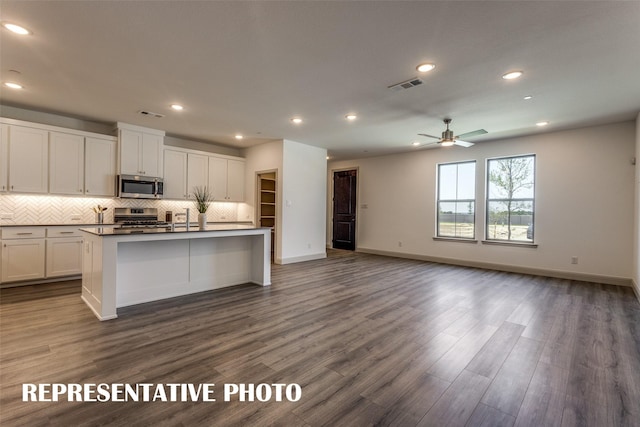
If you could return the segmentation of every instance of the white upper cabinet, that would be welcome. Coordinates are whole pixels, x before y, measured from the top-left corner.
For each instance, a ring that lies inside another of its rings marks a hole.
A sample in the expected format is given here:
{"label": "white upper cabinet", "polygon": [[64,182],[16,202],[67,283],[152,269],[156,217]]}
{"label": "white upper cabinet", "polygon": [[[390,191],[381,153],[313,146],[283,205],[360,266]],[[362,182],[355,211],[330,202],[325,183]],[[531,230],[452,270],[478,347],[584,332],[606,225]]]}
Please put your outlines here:
{"label": "white upper cabinet", "polygon": [[163,170],[162,165],[162,155],[164,140],[162,136],[151,134],[143,133],[142,141],[141,164],[144,175],[154,177],[162,177]]}
{"label": "white upper cabinet", "polygon": [[116,141],[114,140],[87,137],[85,141],[85,167],[84,186],[86,195],[95,196],[104,196],[111,197],[115,196],[116,166]]}
{"label": "white upper cabinet", "polygon": [[243,161],[228,159],[227,178],[227,193],[228,201],[242,202],[245,198],[244,194],[245,180],[245,162]]}
{"label": "white upper cabinet", "polygon": [[227,191],[227,158],[209,157],[209,171],[208,188],[213,196],[215,201],[226,201]]}
{"label": "white upper cabinet", "polygon": [[121,123],[118,123],[119,133],[119,151],[120,173],[128,175],[139,175],[153,177],[162,177],[163,173],[163,158],[164,132]]}
{"label": "white upper cabinet", "polygon": [[18,193],[47,193],[80,196],[84,195],[114,197],[115,193],[117,139],[112,136],[5,118],[1,118],[0,147],[0,191],[8,191]]}
{"label": "white upper cabinet", "polygon": [[142,173],[141,157],[142,145],[142,133],[126,130],[120,130],[119,135],[120,167],[120,174],[137,175],[141,175]]}
{"label": "white upper cabinet", "polygon": [[50,137],[49,170],[49,192],[53,194],[104,196],[111,197],[115,195],[115,152],[116,145],[114,140],[87,137],[51,132]]}
{"label": "white upper cabinet", "polygon": [[84,194],[84,136],[54,132],[50,132],[49,143],[49,192],[57,194],[78,195]]}
{"label": "white upper cabinet", "polygon": [[8,135],[9,129],[8,125],[2,124],[0,126],[0,192],[8,191]]}
{"label": "white upper cabinet", "polygon": [[8,134],[9,148],[9,190],[14,192],[33,193],[48,193],[48,136],[49,132],[46,130],[10,125]]}
{"label": "white upper cabinet", "polygon": [[240,160],[236,160],[219,157],[209,157],[209,188],[212,192],[214,196],[214,200],[218,201],[237,202],[244,201],[244,176],[245,162]]}
{"label": "white upper cabinet", "polygon": [[186,152],[164,149],[164,193],[163,198],[168,199],[185,199],[188,197],[187,184],[187,154]]}
{"label": "white upper cabinet", "polygon": [[245,164],[244,160],[218,156],[199,151],[176,148],[164,149],[164,199],[188,199],[192,197],[194,187],[198,186],[202,187],[206,186],[211,193],[215,202],[233,202],[244,201],[244,176]]}
{"label": "white upper cabinet", "polygon": [[208,161],[209,157],[205,155],[189,153],[188,158],[187,199],[193,196],[194,187],[203,187],[208,186],[208,173],[209,165]]}

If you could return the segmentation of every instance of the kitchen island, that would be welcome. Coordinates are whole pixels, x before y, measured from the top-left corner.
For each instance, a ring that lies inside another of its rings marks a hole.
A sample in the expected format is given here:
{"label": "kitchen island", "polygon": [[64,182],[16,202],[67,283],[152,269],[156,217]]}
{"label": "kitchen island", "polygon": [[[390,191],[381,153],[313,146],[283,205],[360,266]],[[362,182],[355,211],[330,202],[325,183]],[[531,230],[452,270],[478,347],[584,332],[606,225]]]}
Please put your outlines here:
{"label": "kitchen island", "polygon": [[270,285],[271,268],[270,259],[270,229],[237,224],[207,225],[205,229],[192,228],[127,230],[115,228],[84,228],[82,287],[82,299],[101,321],[117,318],[117,308],[152,301],[246,283],[252,283],[262,286]]}

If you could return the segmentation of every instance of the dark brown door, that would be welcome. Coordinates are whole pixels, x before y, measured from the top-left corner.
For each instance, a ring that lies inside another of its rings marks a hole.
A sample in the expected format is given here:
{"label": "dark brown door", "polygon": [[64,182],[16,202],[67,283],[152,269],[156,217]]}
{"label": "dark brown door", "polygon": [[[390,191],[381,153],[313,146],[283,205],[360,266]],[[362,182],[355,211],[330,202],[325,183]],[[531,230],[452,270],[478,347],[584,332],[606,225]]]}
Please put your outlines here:
{"label": "dark brown door", "polygon": [[340,171],[334,172],[333,181],[334,194],[333,197],[333,248],[340,249],[355,250],[356,210],[357,170],[350,170],[348,171]]}

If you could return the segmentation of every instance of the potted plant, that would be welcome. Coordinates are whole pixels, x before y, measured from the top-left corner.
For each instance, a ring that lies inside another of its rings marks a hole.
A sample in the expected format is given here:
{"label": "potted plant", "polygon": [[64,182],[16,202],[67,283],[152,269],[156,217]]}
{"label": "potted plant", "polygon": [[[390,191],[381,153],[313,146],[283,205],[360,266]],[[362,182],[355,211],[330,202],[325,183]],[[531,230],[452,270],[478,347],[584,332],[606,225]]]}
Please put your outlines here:
{"label": "potted plant", "polygon": [[206,186],[194,186],[193,193],[196,205],[196,209],[199,211],[198,218],[198,225],[200,230],[204,230],[206,225],[206,213],[208,209],[210,204],[213,200],[213,195]]}

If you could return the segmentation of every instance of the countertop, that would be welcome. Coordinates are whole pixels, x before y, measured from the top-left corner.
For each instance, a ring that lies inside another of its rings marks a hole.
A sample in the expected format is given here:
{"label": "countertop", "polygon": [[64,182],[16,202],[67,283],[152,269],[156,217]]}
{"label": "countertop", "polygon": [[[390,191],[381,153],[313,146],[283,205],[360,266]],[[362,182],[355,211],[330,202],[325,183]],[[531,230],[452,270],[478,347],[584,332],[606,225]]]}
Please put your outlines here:
{"label": "countertop", "polygon": [[[14,227],[72,227],[76,227],[80,228],[83,227],[93,227],[99,225],[95,223],[51,223],[49,224],[1,224],[0,228],[7,227],[7,228]],[[102,226],[108,227],[112,227],[117,224],[111,223],[103,223]]]}
{"label": "countertop", "polygon": [[[103,227],[113,227],[118,224],[112,223],[105,223],[101,224],[93,223],[53,223],[45,224],[39,223],[41,224],[0,224],[0,228],[7,227],[43,227],[74,226],[79,228],[96,227],[102,226]],[[223,222],[208,222],[207,224],[211,225],[226,224],[236,224],[249,225],[254,224],[250,221],[225,221]],[[197,222],[190,222],[190,227],[197,227]],[[179,224],[184,227],[183,223]]]}
{"label": "countertop", "polygon": [[188,231],[184,225],[176,226],[174,230],[163,228],[137,228],[133,229],[129,228],[115,228],[99,227],[81,228],[82,231],[99,236],[116,236],[142,234],[150,235],[167,234],[176,234],[209,232],[222,231],[245,230],[254,230],[268,228],[266,227],[256,227],[251,224],[228,223],[224,224],[218,223],[208,223],[203,231],[196,225],[191,225]]}

